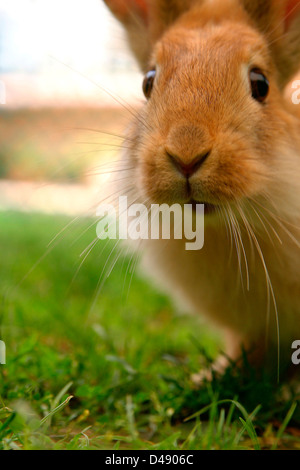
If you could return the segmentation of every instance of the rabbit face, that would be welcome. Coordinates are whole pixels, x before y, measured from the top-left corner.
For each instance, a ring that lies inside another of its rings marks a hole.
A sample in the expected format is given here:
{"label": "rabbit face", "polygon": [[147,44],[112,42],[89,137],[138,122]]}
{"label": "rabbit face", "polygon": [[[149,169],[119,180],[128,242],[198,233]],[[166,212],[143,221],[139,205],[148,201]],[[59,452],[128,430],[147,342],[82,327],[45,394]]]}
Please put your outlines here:
{"label": "rabbit face", "polygon": [[[173,27],[156,46],[151,63],[151,73],[146,76],[145,88],[149,98],[136,125],[138,138],[134,151],[139,191],[153,203],[187,203],[193,201],[206,204],[211,208],[258,194],[265,189],[270,171],[276,157],[276,148],[280,146],[283,136],[278,109],[278,101],[281,95],[274,79],[271,59],[264,41],[256,31],[229,22],[215,27],[209,26],[201,30]],[[257,84],[262,87],[258,92],[266,94],[261,101],[254,95],[252,87],[258,85],[251,83],[251,70],[259,70],[266,82]],[[273,137],[270,145],[270,133]]]}

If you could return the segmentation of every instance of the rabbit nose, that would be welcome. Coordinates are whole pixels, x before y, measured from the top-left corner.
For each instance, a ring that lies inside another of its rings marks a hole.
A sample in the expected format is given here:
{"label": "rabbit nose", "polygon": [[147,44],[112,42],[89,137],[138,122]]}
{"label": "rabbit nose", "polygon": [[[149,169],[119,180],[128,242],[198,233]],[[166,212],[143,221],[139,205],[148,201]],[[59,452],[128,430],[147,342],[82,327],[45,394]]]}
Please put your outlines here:
{"label": "rabbit nose", "polygon": [[177,169],[184,177],[189,178],[194,175],[206,160],[209,156],[211,152],[211,150],[202,153],[196,156],[195,158],[188,162],[180,157],[171,153],[167,150],[167,154],[170,159],[172,163]]}

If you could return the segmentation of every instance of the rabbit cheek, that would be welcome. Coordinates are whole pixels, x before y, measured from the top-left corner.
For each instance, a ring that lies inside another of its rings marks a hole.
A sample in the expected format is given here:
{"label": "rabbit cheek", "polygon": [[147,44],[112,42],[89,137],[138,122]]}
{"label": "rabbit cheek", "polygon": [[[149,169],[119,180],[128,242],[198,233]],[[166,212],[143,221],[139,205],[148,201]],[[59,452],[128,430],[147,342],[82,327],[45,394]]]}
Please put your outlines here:
{"label": "rabbit cheek", "polygon": [[258,156],[252,148],[237,149],[235,144],[225,146],[223,142],[223,148],[216,148],[210,158],[203,167],[201,171],[191,180],[191,186],[194,199],[208,200],[209,202],[220,203],[235,201],[258,194],[264,186],[266,170],[263,162],[259,160]]}
{"label": "rabbit cheek", "polygon": [[172,204],[178,202],[185,202],[188,198],[188,187],[185,179],[177,175],[174,171],[166,157],[164,150],[156,148],[147,152],[140,164],[138,183],[139,190],[142,194],[150,199],[151,203],[164,204],[162,203]]}
{"label": "rabbit cheek", "polygon": [[230,159],[223,159],[218,162],[216,172],[214,172],[215,176],[214,175],[202,184],[206,191],[212,194],[221,201],[233,201],[252,196],[258,190],[258,174],[256,166],[252,164],[241,164],[237,162],[233,166],[232,158]]}

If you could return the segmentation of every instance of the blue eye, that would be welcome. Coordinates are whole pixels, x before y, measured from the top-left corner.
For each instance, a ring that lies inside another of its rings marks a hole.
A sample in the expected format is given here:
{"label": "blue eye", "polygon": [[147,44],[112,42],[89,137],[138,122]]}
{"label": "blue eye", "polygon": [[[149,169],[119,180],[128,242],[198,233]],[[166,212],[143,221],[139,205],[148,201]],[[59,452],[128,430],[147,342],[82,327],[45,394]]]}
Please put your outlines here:
{"label": "blue eye", "polygon": [[148,99],[150,98],[153,87],[156,74],[156,72],[153,68],[153,70],[150,70],[146,75],[143,82],[143,91],[146,98]]}
{"label": "blue eye", "polygon": [[267,97],[269,93],[269,82],[268,80],[263,73],[259,68],[253,68],[250,72],[250,79],[252,91],[252,97],[256,100],[260,102],[264,102]]}

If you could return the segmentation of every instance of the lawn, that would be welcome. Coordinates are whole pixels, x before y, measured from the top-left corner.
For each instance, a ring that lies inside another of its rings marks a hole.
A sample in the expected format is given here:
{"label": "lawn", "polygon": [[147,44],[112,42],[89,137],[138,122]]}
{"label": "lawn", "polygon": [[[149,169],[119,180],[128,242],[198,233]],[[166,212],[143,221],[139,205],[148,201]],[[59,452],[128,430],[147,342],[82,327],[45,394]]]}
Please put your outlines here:
{"label": "lawn", "polygon": [[[242,377],[233,365],[222,379],[216,378],[210,383],[204,382],[200,389],[191,377],[215,357],[221,345],[219,338],[204,326],[199,318],[180,314],[165,296],[157,291],[133,269],[135,262],[129,257],[121,256],[112,269],[115,252],[113,243],[99,242],[86,259],[80,255],[95,238],[95,228],[91,219],[76,221],[60,232],[70,222],[69,218],[0,212],[0,239],[1,253],[0,276],[0,310],[1,320],[0,339],[6,342],[7,364],[0,366],[0,449],[210,449],[300,449],[300,417],[296,392],[285,385],[273,384],[266,378],[258,382],[250,368],[247,376]],[[49,249],[48,243],[59,233]]]}

